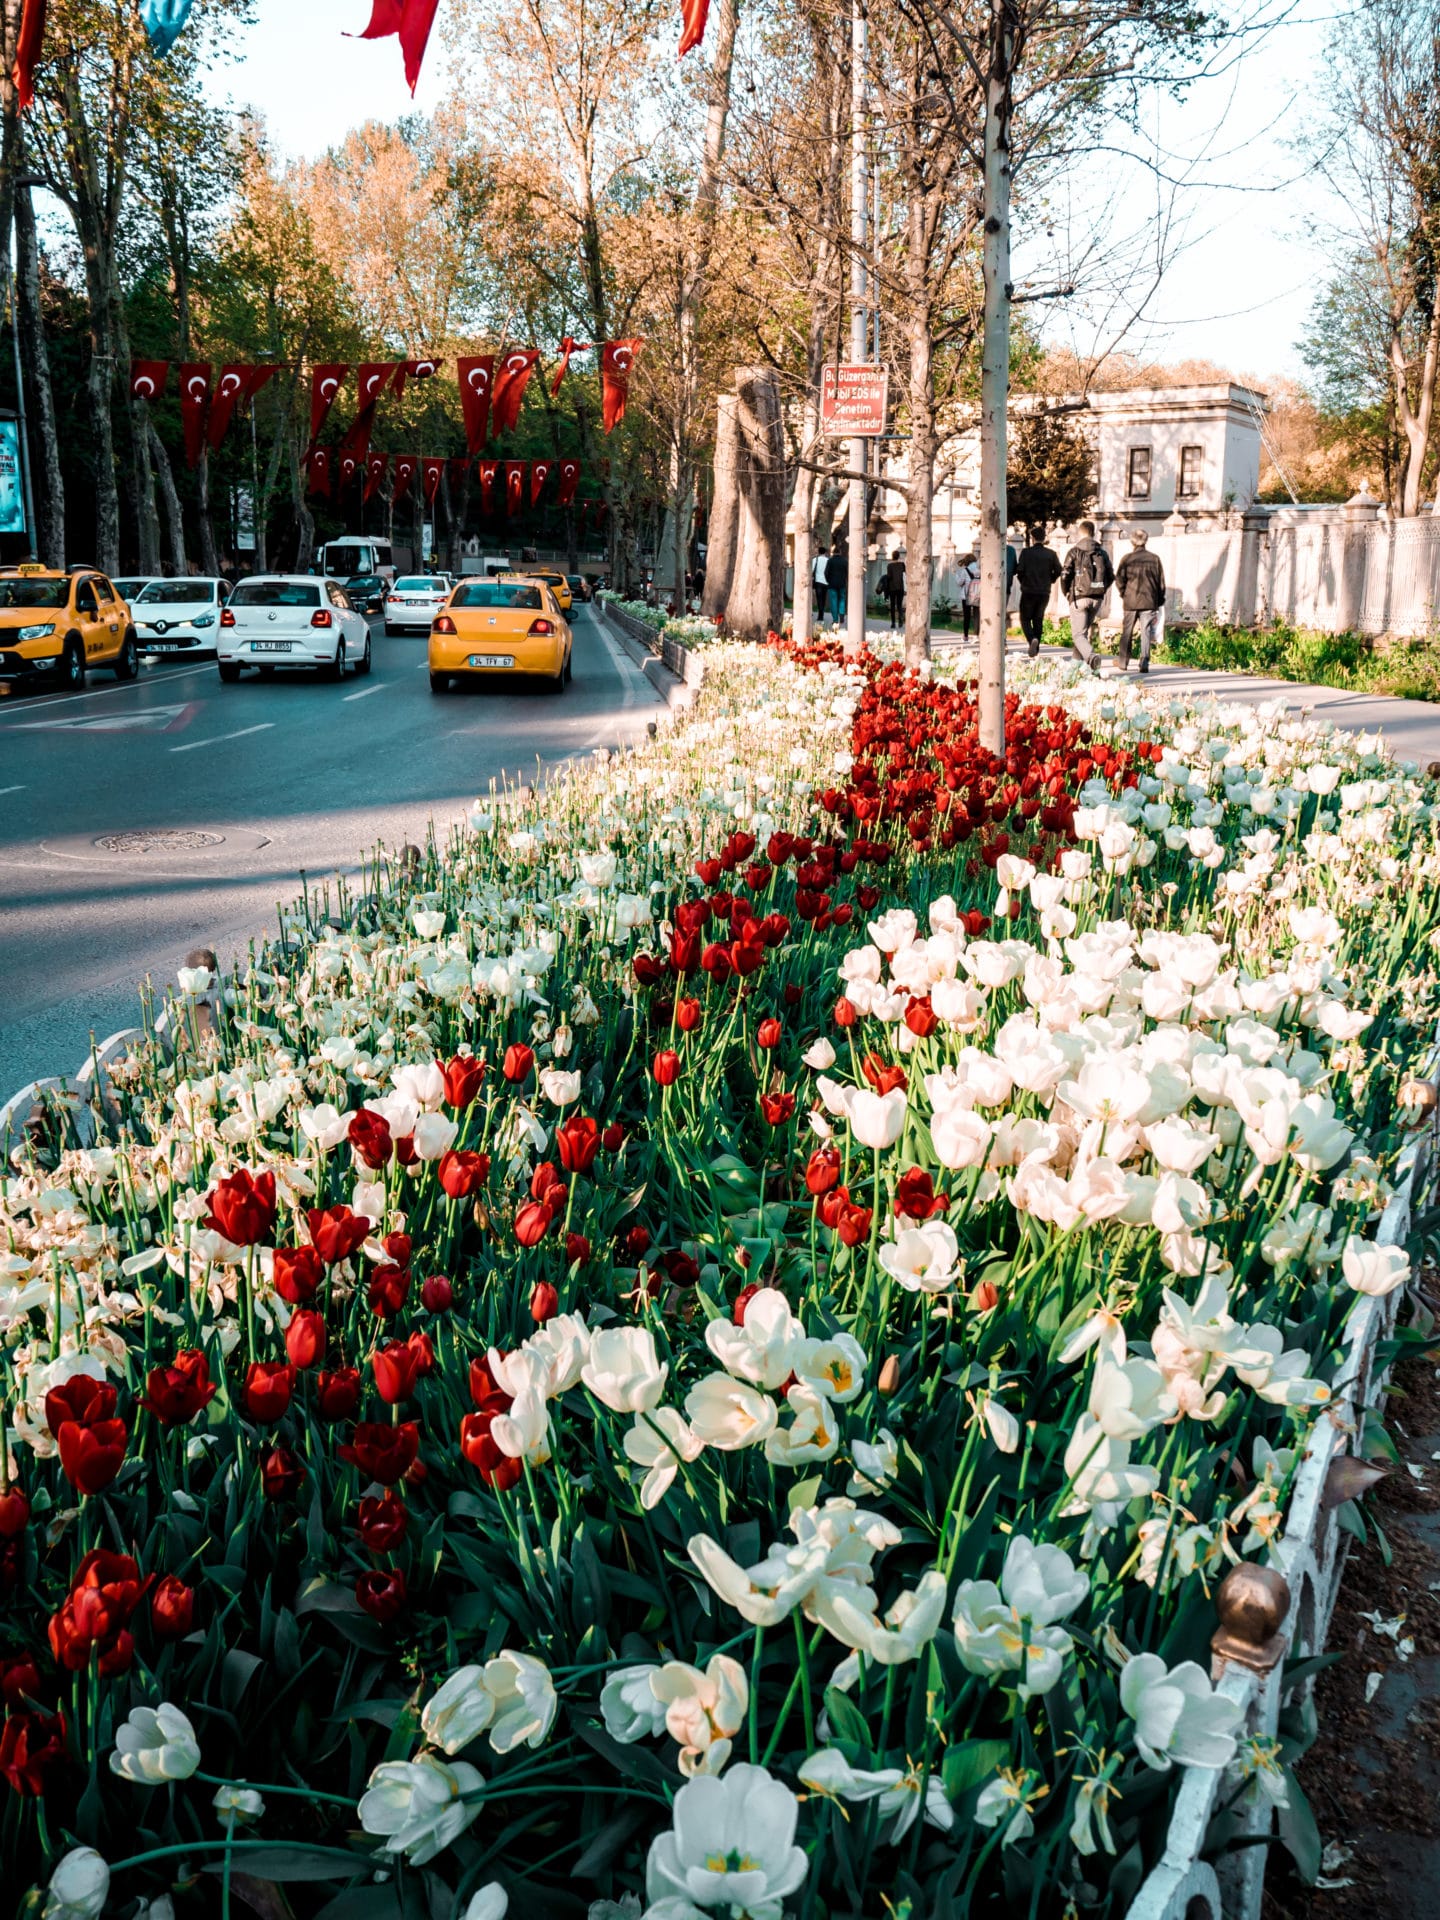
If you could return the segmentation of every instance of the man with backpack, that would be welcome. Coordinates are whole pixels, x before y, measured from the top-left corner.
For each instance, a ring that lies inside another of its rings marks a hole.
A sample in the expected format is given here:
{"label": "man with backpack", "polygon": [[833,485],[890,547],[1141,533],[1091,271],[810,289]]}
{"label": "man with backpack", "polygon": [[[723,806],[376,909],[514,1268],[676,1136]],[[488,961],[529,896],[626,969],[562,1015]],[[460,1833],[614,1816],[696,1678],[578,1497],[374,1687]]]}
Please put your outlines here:
{"label": "man with backpack", "polygon": [[1096,539],[1094,522],[1082,521],[1079,525],[1079,539],[1067,552],[1061,572],[1062,590],[1069,604],[1072,640],[1077,652],[1093,674],[1100,672],[1091,639],[1103,600],[1114,580],[1114,572],[1108,553]]}
{"label": "man with backpack", "polygon": [[1148,536],[1144,530],[1136,529],[1131,536],[1132,551],[1122,558],[1115,576],[1123,610],[1117,662],[1120,671],[1128,671],[1132,639],[1137,622],[1140,629],[1139,674],[1148,674],[1152,647],[1166,597],[1166,586],[1162,563],[1156,554],[1148,550]]}
{"label": "man with backpack", "polygon": [[1020,625],[1031,658],[1037,658],[1043,634],[1044,620],[1054,583],[1061,578],[1062,568],[1058,556],[1045,542],[1045,529],[1042,525],[1027,528],[1027,544],[1019,556],[1016,569],[1020,587],[1019,610]]}

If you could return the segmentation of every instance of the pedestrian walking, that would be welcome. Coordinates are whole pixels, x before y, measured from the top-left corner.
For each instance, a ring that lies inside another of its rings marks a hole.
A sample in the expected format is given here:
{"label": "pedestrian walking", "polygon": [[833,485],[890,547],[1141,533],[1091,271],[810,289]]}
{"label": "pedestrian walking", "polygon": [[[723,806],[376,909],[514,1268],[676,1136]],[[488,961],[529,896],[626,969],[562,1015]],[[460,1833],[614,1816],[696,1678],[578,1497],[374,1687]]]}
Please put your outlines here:
{"label": "pedestrian walking", "polygon": [[1037,657],[1043,635],[1044,619],[1054,585],[1061,578],[1062,568],[1058,555],[1046,543],[1044,526],[1032,526],[1027,529],[1026,545],[1018,557],[1016,571],[1020,586],[1019,615],[1021,628],[1031,658]]}
{"label": "pedestrian walking", "polygon": [[897,548],[893,551],[884,576],[883,591],[889,607],[890,627],[893,632],[902,625],[906,585],[906,572],[901,550]]}
{"label": "pedestrian walking", "polygon": [[811,569],[812,575],[814,606],[814,617],[817,622],[823,622],[826,616],[828,587],[827,586],[826,571],[828,563],[828,551],[824,543],[820,543],[817,548]]}
{"label": "pedestrian walking", "polygon": [[1072,639],[1077,653],[1095,675],[1100,671],[1091,639],[1104,597],[1115,579],[1113,567],[1106,549],[1095,539],[1094,522],[1082,521],[1079,525],[1080,538],[1067,552],[1062,568],[1061,586],[1069,605]]}
{"label": "pedestrian walking", "polygon": [[977,639],[979,628],[980,571],[976,555],[972,552],[963,557],[958,564],[957,573],[962,621],[962,640],[968,640],[972,633],[972,626]]}
{"label": "pedestrian walking", "polygon": [[847,549],[837,542],[826,563],[825,577],[827,586],[834,602],[834,617],[837,622],[845,619],[846,615],[849,565]]}
{"label": "pedestrian walking", "polygon": [[1148,549],[1148,534],[1137,528],[1131,535],[1131,551],[1121,559],[1115,578],[1121,597],[1122,621],[1118,650],[1119,671],[1128,671],[1133,635],[1138,625],[1140,635],[1139,674],[1148,674],[1151,655],[1166,597],[1166,586],[1163,567],[1158,555]]}

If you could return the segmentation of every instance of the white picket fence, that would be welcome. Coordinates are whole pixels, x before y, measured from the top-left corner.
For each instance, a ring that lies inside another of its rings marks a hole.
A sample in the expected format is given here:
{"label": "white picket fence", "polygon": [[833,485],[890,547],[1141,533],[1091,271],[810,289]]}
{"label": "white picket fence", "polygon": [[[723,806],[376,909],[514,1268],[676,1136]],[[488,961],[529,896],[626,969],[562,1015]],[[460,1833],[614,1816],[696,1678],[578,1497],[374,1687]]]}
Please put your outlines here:
{"label": "white picket fence", "polygon": [[[1285,1663],[1323,1652],[1351,1538],[1338,1525],[1338,1503],[1326,1497],[1334,1463],[1357,1446],[1386,1378],[1375,1366],[1376,1347],[1395,1327],[1401,1294],[1361,1298],[1347,1329],[1348,1351],[1326,1413],[1316,1423],[1294,1487],[1282,1543],[1269,1557],[1284,1572],[1290,1602],[1262,1672],[1216,1655],[1211,1673],[1219,1692],[1239,1704],[1244,1714],[1243,1736],[1274,1737],[1286,1694]],[[1241,1831],[1251,1842],[1221,1856],[1215,1864],[1202,1857],[1213,1817],[1234,1788],[1223,1774],[1190,1768],[1183,1779],[1169,1825],[1165,1850],[1129,1908],[1126,1920],[1259,1920],[1275,1809],[1264,1799],[1242,1816]],[[98,1045],[71,1079],[49,1078],[30,1083],[0,1107],[0,1151],[6,1158],[36,1109],[58,1099],[72,1112],[82,1142],[95,1138],[97,1110],[110,1096],[109,1067],[146,1036],[140,1028],[125,1028]],[[1376,1231],[1378,1245],[1404,1245],[1434,1157],[1436,1121],[1416,1130],[1400,1157],[1394,1194]],[[154,1035],[168,1050],[175,1009],[167,1007],[155,1022]],[[1432,1088],[1440,1071],[1439,1056],[1429,1066]]]}

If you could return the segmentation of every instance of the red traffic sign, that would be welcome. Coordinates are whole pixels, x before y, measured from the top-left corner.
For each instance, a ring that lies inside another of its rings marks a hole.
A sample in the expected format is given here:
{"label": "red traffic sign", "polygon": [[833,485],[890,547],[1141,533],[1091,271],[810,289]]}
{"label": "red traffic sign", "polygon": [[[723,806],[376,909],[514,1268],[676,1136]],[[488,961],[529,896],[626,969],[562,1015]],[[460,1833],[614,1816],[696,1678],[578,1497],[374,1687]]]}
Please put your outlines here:
{"label": "red traffic sign", "polygon": [[888,386],[888,372],[884,367],[867,364],[826,365],[822,370],[821,419],[823,431],[834,437],[876,437],[884,435],[886,427]]}

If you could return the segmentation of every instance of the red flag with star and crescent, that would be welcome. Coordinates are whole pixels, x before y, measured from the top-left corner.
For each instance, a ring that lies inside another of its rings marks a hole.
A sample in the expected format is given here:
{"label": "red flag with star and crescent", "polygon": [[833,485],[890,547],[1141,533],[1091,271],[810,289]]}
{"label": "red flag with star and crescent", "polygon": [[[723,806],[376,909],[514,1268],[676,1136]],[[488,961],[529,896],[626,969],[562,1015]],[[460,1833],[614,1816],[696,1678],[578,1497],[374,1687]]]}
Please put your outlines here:
{"label": "red flag with star and crescent", "polygon": [[605,343],[602,350],[602,423],[604,433],[608,435],[623,419],[626,409],[629,379],[635,358],[643,342],[643,338],[628,338]]}
{"label": "red flag with star and crescent", "polygon": [[372,452],[367,455],[365,466],[365,484],[363,498],[365,502],[370,501],[383,483],[390,463],[390,454],[381,452]]}
{"label": "red flag with star and crescent", "polygon": [[396,455],[392,499],[393,503],[397,503],[408,494],[416,473],[417,461],[415,456]]}
{"label": "red flag with star and crescent", "polygon": [[343,447],[336,454],[335,469],[335,484],[338,492],[343,492],[362,470],[362,462],[355,454]]}
{"label": "red flag with star and crescent", "polygon": [[441,483],[445,465],[443,458],[425,458],[422,463],[423,479],[423,496],[426,506],[433,505]]}
{"label": "red flag with star and crescent", "polygon": [[495,359],[493,353],[459,358],[456,364],[468,450],[471,457],[478,455],[487,437]]}
{"label": "red flag with star and crescent", "polygon": [[520,461],[504,462],[504,480],[507,513],[515,514],[523,511],[527,468],[527,463]]}
{"label": "red flag with star and crescent", "polygon": [[308,479],[308,493],[329,497],[332,485],[331,456],[329,448],[315,448],[306,456]]}
{"label": "red flag with star and crescent", "polygon": [[559,463],[558,503],[563,506],[569,506],[574,499],[580,473],[579,461],[572,459],[564,459]]}
{"label": "red flag with star and crescent", "polygon": [[530,478],[529,500],[532,507],[537,505],[554,463],[549,460],[537,460],[531,463]]}
{"label": "red flag with star and crescent", "polygon": [[430,35],[440,0],[372,0],[372,18],[358,38],[398,37],[404,61],[406,80],[413,95],[417,86]]}
{"label": "red flag with star and crescent", "polygon": [[538,349],[510,349],[504,354],[495,375],[492,405],[492,432],[496,437],[515,430],[524,393],[539,357]]}
{"label": "red flag with star and crescent", "polygon": [[208,441],[212,450],[218,449],[229,426],[235,407],[245,396],[251,369],[248,365],[231,363],[222,367],[210,408],[208,423]]}
{"label": "red flag with star and crescent", "polygon": [[316,365],[312,370],[311,383],[311,409],[310,448],[314,448],[350,368],[346,363]]}
{"label": "red flag with star and crescent", "polygon": [[210,399],[211,368],[209,363],[183,363],[179,369],[181,413],[188,467],[194,468],[198,464],[204,443],[207,415]]}
{"label": "red flag with star and crescent", "polygon": [[399,400],[403,395],[407,379],[421,380],[435,376],[443,365],[442,361],[430,359],[396,362],[392,390],[395,399]]}
{"label": "red flag with star and crescent", "polygon": [[479,475],[482,511],[487,517],[495,514],[495,485],[500,463],[495,459],[479,461]]}
{"label": "red flag with star and crescent", "polygon": [[559,363],[553,378],[551,389],[552,399],[558,396],[559,390],[573,354],[589,352],[590,348],[586,343],[578,343],[573,337],[566,335],[561,342]]}
{"label": "red flag with star and crescent", "polygon": [[131,365],[130,391],[132,396],[150,399],[159,399],[167,387],[170,365],[169,361],[132,360]]}

